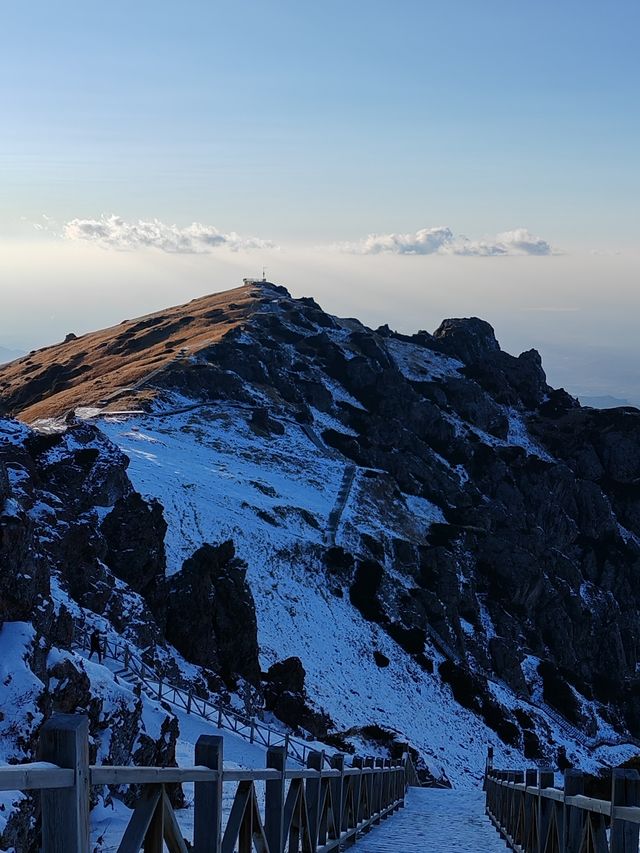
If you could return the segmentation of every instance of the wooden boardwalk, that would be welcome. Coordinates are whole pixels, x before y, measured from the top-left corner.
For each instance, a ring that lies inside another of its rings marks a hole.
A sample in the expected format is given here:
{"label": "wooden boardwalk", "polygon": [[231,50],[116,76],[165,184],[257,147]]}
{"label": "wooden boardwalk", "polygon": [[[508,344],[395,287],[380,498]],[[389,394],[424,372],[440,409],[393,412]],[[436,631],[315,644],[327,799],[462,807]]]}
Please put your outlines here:
{"label": "wooden boardwalk", "polygon": [[409,788],[405,808],[390,820],[373,830],[358,845],[358,853],[505,853],[506,845],[485,815],[485,802],[483,791],[455,790],[446,790],[430,788]]}

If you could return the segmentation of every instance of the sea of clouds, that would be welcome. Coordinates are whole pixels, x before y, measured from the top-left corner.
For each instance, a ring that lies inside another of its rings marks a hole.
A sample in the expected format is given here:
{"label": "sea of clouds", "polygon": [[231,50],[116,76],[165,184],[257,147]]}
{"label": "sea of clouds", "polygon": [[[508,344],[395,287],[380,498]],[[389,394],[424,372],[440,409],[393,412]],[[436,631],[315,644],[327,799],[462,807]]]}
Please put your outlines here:
{"label": "sea of clouds", "polygon": [[[128,221],[117,215],[103,215],[94,219],[73,219],[63,226],[61,234],[66,240],[88,242],[107,248],[123,251],[153,248],[169,253],[190,254],[206,254],[221,248],[226,248],[234,252],[279,249],[272,240],[230,232],[226,233],[213,226],[195,222],[185,227],[165,223],[157,219]],[[558,253],[550,243],[525,228],[518,228],[500,233],[493,237],[474,239],[455,234],[451,227],[440,226],[420,229],[410,233],[371,234],[361,240],[337,243],[317,248],[356,255],[448,255],[493,257],[508,255],[544,256]]]}

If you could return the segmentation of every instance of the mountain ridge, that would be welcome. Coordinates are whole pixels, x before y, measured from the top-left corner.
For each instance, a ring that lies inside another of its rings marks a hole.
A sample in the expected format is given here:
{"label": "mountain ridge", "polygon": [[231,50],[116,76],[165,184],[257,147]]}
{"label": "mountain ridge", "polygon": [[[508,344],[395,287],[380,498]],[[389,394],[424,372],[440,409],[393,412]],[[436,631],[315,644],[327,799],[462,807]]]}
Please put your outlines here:
{"label": "mountain ridge", "polygon": [[[109,577],[102,562],[122,586],[110,606],[110,629],[143,647],[151,636],[166,648],[176,673],[198,666],[211,687],[328,741],[358,746],[374,733],[385,744],[408,740],[430,777],[465,785],[481,774],[485,745],[491,741],[503,760],[555,762],[564,758],[596,770],[634,754],[640,728],[634,637],[640,627],[636,578],[640,570],[640,413],[584,409],[565,392],[548,386],[538,352],[528,351],[515,358],[501,350],[490,325],[479,318],[445,320],[435,332],[409,336],[327,314],[310,298],[296,299],[269,282],[244,285],[242,308],[210,318],[214,335],[203,322],[197,347],[174,339],[158,370],[143,356],[139,378],[148,380],[122,397],[100,406],[103,390],[87,392],[82,384],[68,386],[50,407],[46,385],[19,398],[22,381],[26,388],[33,379],[13,372],[8,394],[0,387],[3,409],[38,420],[39,432],[8,426],[15,446],[33,447],[33,462],[47,492],[69,496],[83,512],[70,518],[53,505],[46,514],[21,497],[48,559],[61,566],[58,583],[91,613],[99,614]],[[53,552],[42,536],[62,536],[65,524],[82,528],[71,542],[83,543],[81,571]],[[121,484],[95,507],[80,497],[100,471]],[[0,467],[9,465],[7,501],[20,494],[13,470],[21,457],[15,448],[0,454]],[[227,608],[246,626],[244,646],[228,627]],[[137,620],[127,623],[125,601],[135,592]],[[29,616],[14,603],[7,611],[20,618]],[[198,589],[197,606],[189,607],[189,590]],[[218,294],[219,306],[234,300],[229,294]],[[83,513],[93,512],[89,534]],[[171,324],[171,310],[158,313]]]}
{"label": "mountain ridge", "polygon": [[244,284],[238,288],[197,298],[179,306],[151,313],[96,332],[90,332],[79,337],[71,333],[64,342],[33,351],[5,366],[0,366],[0,414],[18,415],[26,421],[65,414],[79,404],[93,405],[105,396],[114,395],[126,397],[128,389],[144,380],[149,373],[162,369],[188,347],[189,354],[196,354],[199,349],[220,338],[250,315],[261,295],[252,284]]}

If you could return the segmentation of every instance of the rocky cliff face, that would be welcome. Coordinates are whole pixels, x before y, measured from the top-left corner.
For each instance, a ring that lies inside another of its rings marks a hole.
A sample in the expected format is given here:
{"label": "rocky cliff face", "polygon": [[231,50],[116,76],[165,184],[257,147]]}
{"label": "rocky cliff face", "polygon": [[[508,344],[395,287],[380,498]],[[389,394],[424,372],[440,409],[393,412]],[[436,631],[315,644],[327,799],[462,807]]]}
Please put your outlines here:
{"label": "rocky cliff face", "polygon": [[[315,429],[323,442],[393,494],[423,497],[441,510],[443,517],[425,537],[392,537],[361,532],[344,545],[351,558],[338,574],[350,587],[353,604],[420,660],[431,632],[435,632],[471,670],[496,676],[522,697],[532,691],[532,671],[540,681],[545,696],[578,725],[595,732],[597,723],[580,699],[595,700],[614,726],[638,731],[640,706],[636,694],[639,547],[640,413],[633,409],[597,411],[582,408],[566,392],[548,387],[539,354],[533,350],[514,357],[502,351],[489,324],[479,319],[447,320],[434,332],[405,336],[328,316],[311,300],[294,300],[276,290],[273,301],[244,328],[231,332],[221,343],[198,354],[198,364],[172,367],[158,378],[163,387],[182,392],[193,384],[184,377],[191,371],[198,375],[197,398],[262,403],[268,389],[270,418],[288,417]],[[552,687],[556,680],[568,686],[559,697]],[[402,572],[402,586],[393,575]]]}
{"label": "rocky cliff face", "polygon": [[[434,778],[478,772],[487,739],[532,759],[555,761],[560,742],[581,763],[598,746],[600,761],[610,760],[602,744],[640,735],[640,692],[636,678],[640,555],[640,412],[633,409],[598,411],[582,408],[566,392],[549,388],[537,351],[514,357],[502,351],[489,324],[477,318],[447,320],[434,332],[408,336],[327,315],[312,299],[294,299],[283,289],[265,283],[244,293],[241,313],[233,302],[225,335],[225,299],[218,298],[210,318],[217,332],[207,339],[207,303],[176,309],[183,350],[141,380],[129,403],[149,414],[111,414],[108,402],[99,407],[99,430],[79,420],[62,432],[37,433],[5,420],[0,460],[0,620],[27,620],[63,646],[70,630],[54,599],[58,588],[92,613],[104,613],[113,629],[142,646],[165,643],[179,677],[179,654],[201,668],[202,683],[227,692],[248,684],[253,699],[288,722],[326,738],[356,731],[392,731],[418,748]],[[5,410],[19,415],[20,383],[13,366]],[[23,396],[42,415],[48,399],[32,387]],[[169,310],[153,334],[175,328]],[[134,357],[120,331],[121,358]],[[114,342],[103,332],[97,339],[111,352]],[[82,338],[73,342],[75,359],[82,359]],[[77,399],[77,390],[67,384],[64,399]],[[460,745],[450,742],[458,725]]]}
{"label": "rocky cliff face", "polygon": [[[0,635],[2,695],[0,714],[0,762],[18,762],[34,759],[40,726],[54,713],[86,713],[90,719],[91,760],[119,764],[174,764],[179,725],[169,706],[144,707],[143,697],[79,654],[80,628],[99,627],[112,642],[118,636],[134,649],[153,645],[174,679],[184,681],[179,660],[164,638],[178,595],[165,578],[165,523],[161,506],[138,495],[127,478],[127,457],[96,428],[83,422],[68,423],[65,430],[39,434],[14,421],[0,420]],[[34,832],[37,809],[32,798],[20,799],[12,812],[3,801],[0,817],[0,849],[37,850]],[[237,656],[235,634],[206,636],[208,625],[202,627],[212,658],[204,661],[212,677],[224,675],[230,680],[244,675],[260,682],[255,653],[252,668]],[[235,587],[220,581],[229,615],[234,614]],[[195,671],[188,676],[195,691],[205,689],[206,671],[200,678]],[[212,597],[220,595],[217,576],[208,582]],[[244,629],[244,649],[251,640],[251,619]],[[171,794],[177,804],[183,799],[178,786]],[[255,615],[251,610],[255,645]]]}

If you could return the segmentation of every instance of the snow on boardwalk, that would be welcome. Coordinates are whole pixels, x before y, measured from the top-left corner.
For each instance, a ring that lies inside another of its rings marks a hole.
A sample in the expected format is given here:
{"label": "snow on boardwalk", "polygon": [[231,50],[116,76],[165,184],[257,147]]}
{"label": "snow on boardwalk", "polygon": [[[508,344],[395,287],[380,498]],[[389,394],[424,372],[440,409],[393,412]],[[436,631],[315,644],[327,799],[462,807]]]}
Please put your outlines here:
{"label": "snow on boardwalk", "polygon": [[483,791],[429,789],[410,788],[407,795],[406,806],[390,818],[371,830],[354,848],[359,853],[505,853],[506,846],[485,815],[485,801]]}

